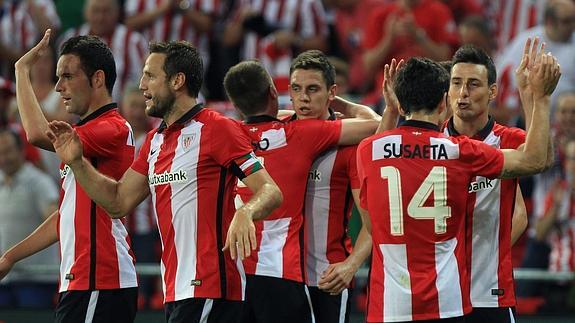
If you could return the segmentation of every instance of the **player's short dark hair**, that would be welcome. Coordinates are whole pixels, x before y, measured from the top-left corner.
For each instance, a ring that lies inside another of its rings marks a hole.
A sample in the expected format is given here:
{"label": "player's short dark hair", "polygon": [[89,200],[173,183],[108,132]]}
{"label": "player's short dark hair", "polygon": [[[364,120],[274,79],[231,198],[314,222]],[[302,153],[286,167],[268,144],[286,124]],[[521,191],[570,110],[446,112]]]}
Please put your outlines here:
{"label": "player's short dark hair", "polygon": [[336,74],[335,68],[329,60],[327,56],[320,50],[308,50],[299,54],[292,62],[290,68],[290,77],[296,69],[312,70],[316,70],[321,72],[324,79],[325,83],[328,88],[335,84],[335,80]]}
{"label": "player's short dark hair", "polygon": [[197,98],[203,82],[203,74],[204,72],[202,60],[198,51],[191,43],[184,41],[170,41],[168,42],[154,42],[150,43],[149,48],[150,53],[154,53],[165,54],[166,56],[163,69],[169,79],[179,73],[184,74],[186,87],[189,95],[193,97]]}
{"label": "player's short dark hair", "polygon": [[273,84],[270,76],[264,67],[260,62],[252,60],[247,60],[239,63],[229,69],[224,78],[224,87],[227,95],[237,109],[243,114],[247,116],[254,115],[265,111],[267,107],[269,98],[269,92],[270,88]]}
{"label": "player's short dark hair", "polygon": [[396,77],[394,89],[401,107],[408,115],[414,112],[425,110],[430,113],[434,111],[448,90],[450,80],[449,73],[439,64],[429,59],[425,58],[415,57],[408,60],[404,68],[399,71]]}
{"label": "player's short dark hair", "polygon": [[468,44],[464,45],[457,50],[452,59],[452,67],[459,63],[467,63],[481,65],[485,66],[487,70],[488,84],[491,85],[496,83],[497,77],[496,69],[493,61],[491,57],[482,49],[472,45]]}
{"label": "player's short dark hair", "polygon": [[0,135],[6,134],[13,138],[17,148],[20,150],[23,150],[24,146],[24,144],[22,138],[17,132],[10,128],[6,127],[2,127],[1,129],[0,127]]}
{"label": "player's short dark hair", "polygon": [[445,61],[441,61],[437,63],[444,68],[449,74],[451,73],[451,69],[453,65],[451,60],[447,60]]}
{"label": "player's short dark hair", "polygon": [[104,72],[106,89],[111,96],[112,94],[114,85],[117,77],[115,61],[112,53],[109,47],[101,40],[97,36],[84,35],[73,37],[64,42],[60,49],[60,56],[65,55],[76,55],[80,60],[81,68],[87,76],[91,86],[91,78],[97,70],[101,70]]}

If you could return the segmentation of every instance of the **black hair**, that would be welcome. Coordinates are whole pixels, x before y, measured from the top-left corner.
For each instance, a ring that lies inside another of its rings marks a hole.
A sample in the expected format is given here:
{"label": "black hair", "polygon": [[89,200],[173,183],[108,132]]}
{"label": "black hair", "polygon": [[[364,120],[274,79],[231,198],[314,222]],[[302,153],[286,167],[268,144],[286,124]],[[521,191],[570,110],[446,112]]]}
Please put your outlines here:
{"label": "black hair", "polygon": [[495,84],[497,79],[497,74],[495,66],[493,61],[491,57],[482,49],[472,45],[468,44],[464,45],[457,50],[452,59],[452,67],[459,63],[467,63],[481,65],[485,66],[487,70],[488,85]]}
{"label": "black hair", "polygon": [[257,61],[250,60],[241,62],[229,69],[225,76],[223,81],[225,90],[228,97],[239,110],[243,114],[247,116],[254,115],[264,112],[267,108],[269,97],[269,89],[273,84],[270,76],[262,64]]}
{"label": "black hair", "polygon": [[106,89],[111,96],[112,94],[117,75],[116,72],[116,67],[113,55],[109,47],[101,40],[95,36],[83,35],[70,38],[62,44],[60,51],[60,56],[65,55],[76,55],[80,60],[81,68],[87,76],[91,86],[91,78],[97,70],[101,70],[104,72]]}
{"label": "black hair", "polygon": [[321,72],[325,82],[327,88],[330,88],[335,83],[336,72],[334,67],[327,57],[322,51],[318,50],[308,50],[299,54],[292,62],[290,68],[290,77],[296,69],[312,70],[316,70]]}
{"label": "black hair", "polygon": [[149,48],[150,53],[154,53],[165,54],[166,56],[163,69],[169,79],[179,73],[184,74],[186,82],[186,87],[189,95],[193,97],[197,98],[203,82],[203,76],[204,70],[202,60],[198,51],[192,44],[186,41],[171,41],[167,42],[156,42],[150,43]]}
{"label": "black hair", "polygon": [[396,77],[394,89],[402,109],[407,114],[424,110],[430,113],[434,111],[448,90],[450,80],[449,73],[439,64],[429,59],[425,58],[415,57],[408,60],[404,68],[399,71]]}

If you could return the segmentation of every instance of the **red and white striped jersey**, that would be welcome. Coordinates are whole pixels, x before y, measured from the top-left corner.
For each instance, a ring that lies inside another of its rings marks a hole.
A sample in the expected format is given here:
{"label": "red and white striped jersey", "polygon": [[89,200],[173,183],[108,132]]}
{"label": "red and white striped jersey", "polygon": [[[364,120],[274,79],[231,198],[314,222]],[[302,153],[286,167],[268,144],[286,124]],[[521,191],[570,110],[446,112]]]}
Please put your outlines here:
{"label": "red and white striped jersey", "polygon": [[[120,219],[111,219],[106,212],[92,201],[75,179],[74,174],[69,166],[62,165],[60,171],[62,180],[61,203],[59,209],[58,230],[61,256],[60,275],[60,292],[72,290],[98,290],[137,287],[134,256],[129,243],[128,233]],[[127,122],[118,112],[115,104],[109,104],[97,110],[78,123],[75,128],[83,144],[83,154],[99,172],[114,179],[119,180],[132,162],[134,157],[134,142],[131,128]]]}
{"label": "red and white striped jersey", "polygon": [[306,248],[306,285],[316,287],[322,274],[330,264],[344,261],[351,252],[351,241],[347,231],[353,203],[352,189],[359,189],[359,182],[357,177],[356,156],[357,145],[334,148],[326,151],[314,161],[308,176],[305,204]]}
{"label": "red and white striped jersey", "polygon": [[[0,5],[0,43],[11,48],[21,51],[25,51],[34,46],[43,34],[43,30],[38,30],[37,26],[30,14],[29,1],[3,1]],[[42,8],[42,11],[54,26],[60,27],[60,20],[53,1],[49,0],[32,0],[35,4]],[[11,71],[6,66],[3,66],[5,72]],[[4,74],[5,77],[12,79],[15,77]]]}
{"label": "red and white striped jersey", "polygon": [[483,143],[465,138],[451,138],[443,135],[435,125],[420,121],[408,120],[400,127],[371,137],[361,142],[358,148],[358,174],[361,186],[360,197],[362,205],[370,214],[373,244],[367,318],[369,322],[386,322],[436,319],[462,316],[471,311],[466,255],[465,220],[468,196],[460,193],[466,191],[473,178],[478,175],[494,178],[501,173],[504,158],[502,152]]}
{"label": "red and white striped jersey", "polygon": [[[341,121],[311,120],[299,120],[287,122],[283,122],[269,116],[247,117],[243,126],[256,148],[255,153],[262,162],[282,192],[284,197],[282,205],[264,220],[256,222],[256,235],[258,247],[244,262],[246,273],[255,275],[282,278],[304,283],[304,240],[303,213],[306,184],[313,161],[321,152],[332,146],[336,145],[339,139],[341,128]],[[239,185],[236,199],[239,203],[247,201],[252,195],[251,191],[243,185]]]}
{"label": "red and white striped jersey", "polygon": [[229,225],[234,215],[233,192],[237,182],[232,170],[236,170],[242,178],[262,168],[253,154],[250,142],[238,123],[198,104],[168,128],[164,122],[159,128],[150,132],[132,168],[137,172],[148,177],[150,191],[162,243],[161,269],[165,303],[190,298],[224,298],[230,300],[242,300],[244,295],[245,278],[240,262],[233,261],[228,253],[222,250]]}
{"label": "red and white striped jersey", "polygon": [[[469,186],[468,191],[470,195],[468,214],[473,215],[467,218],[467,241],[470,261],[468,267],[470,271],[471,287],[471,301],[473,307],[510,307],[515,306],[515,301],[511,247],[511,236],[512,218],[514,210],[517,185],[517,179],[493,179],[477,176]],[[525,142],[525,132],[517,128],[511,128],[497,124],[491,117],[486,126],[477,133],[472,139],[478,140],[498,149],[515,149]],[[444,130],[444,134],[451,136],[461,136],[456,130],[451,119]]]}
{"label": "red and white striped jersey", "polygon": [[[141,31],[149,41],[155,41],[186,40],[195,46],[199,51],[205,68],[209,62],[209,34],[196,31],[190,22],[186,19],[182,13],[170,9],[165,15],[158,17],[154,23]],[[158,7],[162,1],[158,0],[126,0],[124,6],[126,17],[142,14],[146,13]],[[218,9],[218,0],[191,0],[189,8],[207,15],[216,16]]]}
{"label": "red and white striped jersey", "polygon": [[[548,240],[551,247],[551,252],[549,258],[549,271],[554,272],[566,271],[571,272],[575,272],[575,193],[569,187],[566,180],[559,183],[566,192],[560,204],[557,208],[557,217],[555,221],[555,225],[549,234]],[[551,190],[545,201],[545,211],[549,210],[553,202],[553,190]]]}
{"label": "red and white striped jersey", "polygon": [[[116,66],[117,76],[117,80],[113,90],[113,96],[114,100],[119,101],[126,85],[133,84],[138,84],[142,74],[142,68],[147,54],[148,42],[143,35],[137,32],[129,30],[126,26],[119,24],[115,27],[113,34],[109,37],[101,38],[110,48],[113,54]],[[59,47],[67,40],[72,37],[90,34],[90,28],[87,23],[79,27],[67,30],[58,40]]]}
{"label": "red and white striped jersey", "polygon": [[[238,19],[240,11],[248,7],[252,9],[255,13],[263,16],[265,22],[273,28],[292,31],[304,39],[319,35],[327,36],[328,32],[324,9],[321,1],[315,0],[238,0],[237,12],[234,19]],[[273,40],[269,37],[260,37],[256,32],[250,31],[245,31],[241,52],[241,59],[259,59],[276,82],[284,83],[289,77],[289,67],[294,54],[289,50],[281,50],[274,47]],[[279,90],[284,90],[282,85]]]}

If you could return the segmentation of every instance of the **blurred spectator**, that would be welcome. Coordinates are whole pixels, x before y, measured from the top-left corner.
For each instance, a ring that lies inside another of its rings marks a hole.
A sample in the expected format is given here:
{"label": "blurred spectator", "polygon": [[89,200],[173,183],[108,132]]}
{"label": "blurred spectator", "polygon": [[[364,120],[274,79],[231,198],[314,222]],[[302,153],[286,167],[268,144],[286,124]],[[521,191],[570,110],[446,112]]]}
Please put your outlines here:
{"label": "blurred spectator", "polygon": [[483,0],[487,18],[491,23],[492,30],[494,30],[497,47],[499,52],[504,48],[520,33],[525,30],[540,24],[543,22],[544,7],[547,0],[501,0],[495,1],[487,0]]}
{"label": "blurred spectator", "polygon": [[[566,143],[565,149],[564,170],[565,176],[557,180],[547,195],[544,215],[537,220],[535,227],[536,234],[535,236],[538,241],[548,241],[551,247],[551,251],[549,257],[549,272],[575,272],[575,140],[572,139]],[[556,311],[564,311],[568,303],[568,299],[569,291],[568,282],[559,282],[549,286],[545,294],[546,302],[546,309]]]}
{"label": "blurred spectator", "polygon": [[443,2],[451,9],[453,17],[458,25],[464,20],[472,16],[485,16],[485,9],[481,1],[482,0],[440,0]]}
{"label": "blurred spectator", "polygon": [[457,44],[457,38],[456,27],[450,10],[445,4],[438,0],[399,0],[379,7],[369,14],[364,40],[366,50],[363,55],[363,59],[366,83],[374,87],[367,104],[375,102],[380,98],[381,86],[383,79],[383,67],[385,63],[389,63],[392,58],[405,59],[416,56],[423,56],[438,61],[449,59],[453,49]]}
{"label": "blurred spectator", "polygon": [[60,20],[56,12],[54,4],[52,0],[2,0],[0,3],[0,59],[3,63],[0,66],[1,75],[9,79],[13,79],[13,63],[19,58],[40,39],[46,29],[51,28],[55,34],[60,25]]}
{"label": "blurred spectator", "polygon": [[365,81],[362,57],[364,49],[362,45],[364,37],[364,32],[367,27],[367,21],[366,16],[377,7],[382,5],[385,0],[327,0],[323,3],[329,4],[335,11],[334,25],[337,38],[337,44],[349,64],[349,84],[351,89],[355,92],[360,91]]}
{"label": "blurred spectator", "polygon": [[301,51],[312,49],[326,50],[328,29],[325,20],[325,13],[321,0],[238,0],[231,20],[226,26],[223,37],[224,46],[233,46],[241,44],[240,60],[257,58],[265,67],[272,77],[280,94],[287,94],[289,79],[289,70],[292,58]]}
{"label": "blurred spectator", "polygon": [[68,39],[74,36],[83,35],[95,35],[102,39],[111,49],[115,59],[117,74],[116,84],[113,91],[113,97],[115,101],[119,101],[126,84],[138,82],[141,76],[143,64],[147,53],[147,41],[141,33],[129,30],[127,27],[119,22],[120,14],[120,5],[119,0],[86,0],[84,8],[84,15],[86,23],[79,27],[67,30],[59,39],[58,44],[61,44]]}
{"label": "blurred spectator", "polygon": [[[51,214],[56,211],[59,197],[58,188],[48,176],[24,160],[23,143],[19,135],[12,131],[5,129],[0,131],[0,206],[0,255],[34,231]],[[48,308],[52,307],[54,296],[57,291],[57,275],[31,275],[18,272],[17,268],[29,265],[58,265],[58,259],[57,250],[55,246],[51,247],[17,264],[12,272],[3,280],[0,286],[0,307],[41,307]]]}
{"label": "blurred spectator", "polygon": [[0,129],[8,128],[19,134],[24,144],[25,159],[37,166],[41,166],[41,160],[39,150],[27,141],[25,132],[21,125],[16,122],[17,111],[12,104],[15,93],[14,83],[1,77],[0,78]]}
{"label": "blurred spectator", "polygon": [[493,35],[491,32],[488,21],[484,18],[480,16],[469,16],[462,21],[458,26],[458,33],[460,42],[462,45],[467,44],[473,45],[482,49],[492,57],[494,53],[496,44],[495,44]]}
{"label": "blurred spectator", "polygon": [[499,76],[499,90],[497,104],[500,114],[500,122],[508,124],[514,124],[520,115],[519,102],[514,75],[514,71],[520,62],[516,58],[521,56],[525,42],[528,37],[538,37],[547,44],[545,50],[552,53],[556,57],[561,66],[562,76],[554,93],[551,97],[551,105],[555,107],[559,93],[575,90],[575,60],[572,55],[575,51],[575,38],[572,33],[575,29],[575,3],[571,0],[554,0],[547,3],[544,14],[544,24],[526,30],[520,34],[504,49],[496,61],[497,69],[501,72]]}
{"label": "blurred spectator", "polygon": [[[159,263],[159,236],[151,199],[149,195],[134,211],[131,215],[126,217],[126,227],[130,235],[132,243],[132,249],[134,252],[138,263]],[[152,124],[145,113],[146,107],[146,99],[137,86],[129,86],[125,89],[120,108],[121,113],[131,126],[134,135],[136,154],[137,155],[145,139],[146,135],[152,128]],[[156,290],[156,282],[159,277],[144,276],[139,278],[140,308],[150,308],[150,302]]]}
{"label": "blurred spectator", "polygon": [[125,0],[124,8],[126,17],[125,23],[128,28],[138,31],[145,35],[149,40],[154,41],[185,40],[193,44],[199,51],[206,69],[209,63],[209,34],[211,33],[217,11],[218,0]]}
{"label": "blurred spectator", "polygon": [[[575,140],[575,97],[575,92],[566,92],[560,94],[557,101],[557,107],[555,110],[555,123],[552,129],[552,136],[555,158],[555,163],[550,169],[533,177],[534,183],[532,197],[533,211],[531,215],[530,225],[526,247],[521,267],[528,268],[546,269],[549,265],[549,256],[550,250],[547,239],[536,234],[536,225],[544,215],[546,210],[546,198],[549,193],[555,186],[557,181],[565,177],[563,170],[563,166],[565,162],[565,147],[567,142]],[[517,294],[520,296],[540,296],[542,289],[541,283],[530,281],[517,281]]]}

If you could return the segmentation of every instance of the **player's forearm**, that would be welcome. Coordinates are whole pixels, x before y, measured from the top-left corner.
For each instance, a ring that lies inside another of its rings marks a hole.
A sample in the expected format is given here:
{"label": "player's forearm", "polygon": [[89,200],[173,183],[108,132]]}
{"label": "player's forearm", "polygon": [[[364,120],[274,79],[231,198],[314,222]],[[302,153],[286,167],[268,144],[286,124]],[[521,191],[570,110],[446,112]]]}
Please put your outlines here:
{"label": "player's forearm", "polygon": [[376,133],[380,133],[384,131],[389,130],[396,128],[400,116],[397,108],[388,106],[386,106],[383,112],[383,117],[382,115],[381,121],[376,132]]}
{"label": "player's forearm", "polygon": [[242,206],[243,212],[250,214],[253,220],[260,220],[265,218],[272,213],[275,209],[279,207],[283,201],[283,195],[279,188],[273,183],[264,183],[256,190],[249,201]]}
{"label": "player's forearm", "polygon": [[38,228],[27,237],[4,253],[3,257],[9,259],[13,264],[32,255],[44,249],[58,241],[57,225],[58,217],[57,211],[49,216]]}
{"label": "player's forearm", "polygon": [[519,90],[519,95],[521,103],[522,108],[524,113],[525,123],[525,130],[528,131],[531,125],[533,113],[533,103],[534,105],[533,96],[531,92],[526,92],[524,88]]}
{"label": "player's forearm", "polygon": [[55,151],[46,133],[48,129],[48,122],[42,111],[39,103],[34,93],[30,77],[30,67],[24,67],[17,64],[15,65],[16,87],[16,94],[17,104],[21,120],[29,142],[38,147],[48,150]]}
{"label": "player's forearm", "polygon": [[346,119],[342,120],[342,128],[340,137],[337,145],[351,145],[358,144],[361,140],[374,134],[378,127],[380,122],[379,120],[374,120],[360,119],[355,118],[351,119]]}
{"label": "player's forearm", "polygon": [[124,216],[126,212],[122,207],[121,199],[118,195],[118,190],[119,182],[102,174],[97,171],[86,158],[82,158],[80,161],[69,165],[74,173],[74,177],[90,198],[101,207],[113,218],[119,218]]}
{"label": "player's forearm", "polygon": [[525,145],[526,145],[526,152],[528,152],[528,159],[532,160],[537,172],[542,171],[547,163],[547,153],[549,148],[550,136],[549,137],[550,129],[550,96],[545,96],[545,97],[534,99],[533,104],[532,123],[536,120],[535,124],[531,125],[530,130],[527,134]]}
{"label": "player's forearm", "polygon": [[370,254],[371,253],[372,243],[371,235],[368,233],[366,228],[363,225],[353,248],[353,250],[346,260],[349,263],[355,268],[356,272]]}
{"label": "player's forearm", "polygon": [[381,117],[374,111],[370,107],[352,102],[338,96],[332,101],[330,106],[334,111],[339,112],[348,118],[369,119],[376,120],[380,120]]}

